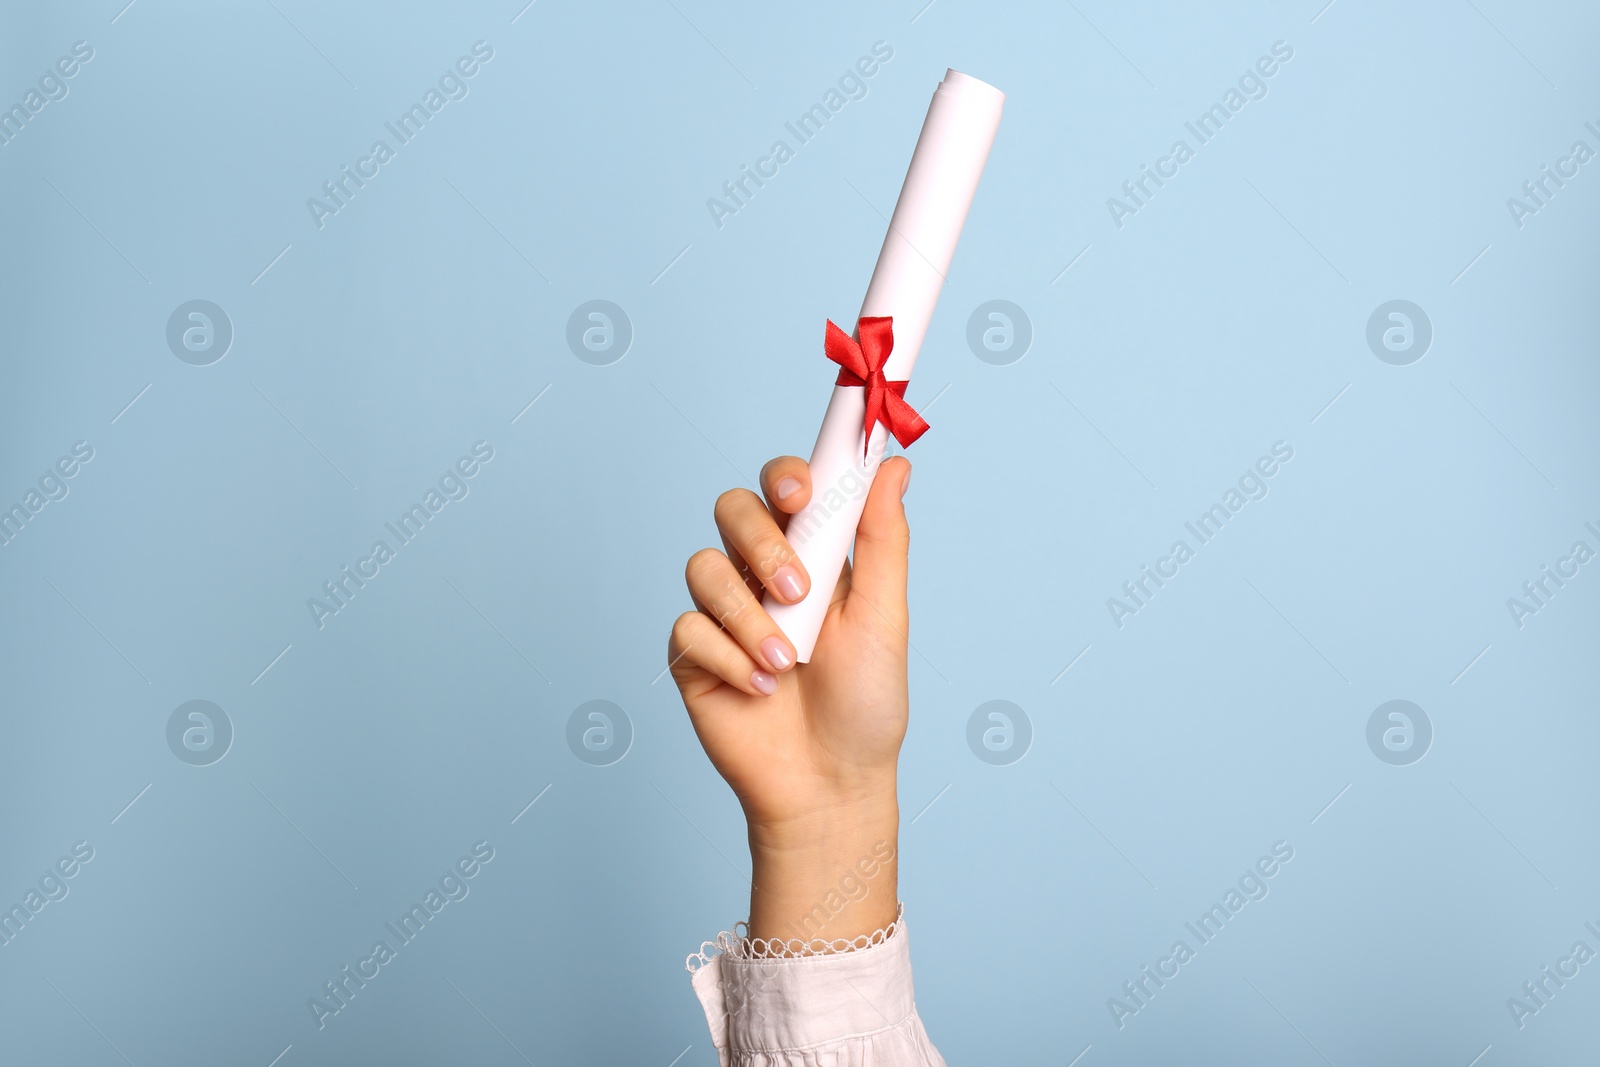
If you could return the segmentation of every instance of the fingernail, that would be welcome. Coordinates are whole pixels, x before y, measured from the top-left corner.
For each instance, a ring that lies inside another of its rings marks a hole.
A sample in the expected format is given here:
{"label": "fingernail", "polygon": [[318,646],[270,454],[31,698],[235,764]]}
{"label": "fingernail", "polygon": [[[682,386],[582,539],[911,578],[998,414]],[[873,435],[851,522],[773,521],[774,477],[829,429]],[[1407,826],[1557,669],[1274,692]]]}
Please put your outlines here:
{"label": "fingernail", "polygon": [[780,597],[789,602],[795,602],[801,600],[804,594],[799,572],[792,564],[785,564],[777,570],[773,576],[773,584]]}
{"label": "fingernail", "polygon": [[778,481],[775,487],[776,498],[782,500],[801,490],[801,484],[799,480],[790,476],[786,476]]}
{"label": "fingernail", "polygon": [[771,696],[777,691],[778,685],[777,679],[773,675],[761,670],[756,670],[751,674],[751,685],[764,695]]}
{"label": "fingernail", "polygon": [[904,477],[900,495],[903,498],[907,490],[908,490],[912,472],[911,468],[908,465]]}
{"label": "fingernail", "polygon": [[760,643],[760,651],[769,664],[777,671],[782,671],[793,665],[794,661],[792,655],[782,639],[776,636],[770,636]]}

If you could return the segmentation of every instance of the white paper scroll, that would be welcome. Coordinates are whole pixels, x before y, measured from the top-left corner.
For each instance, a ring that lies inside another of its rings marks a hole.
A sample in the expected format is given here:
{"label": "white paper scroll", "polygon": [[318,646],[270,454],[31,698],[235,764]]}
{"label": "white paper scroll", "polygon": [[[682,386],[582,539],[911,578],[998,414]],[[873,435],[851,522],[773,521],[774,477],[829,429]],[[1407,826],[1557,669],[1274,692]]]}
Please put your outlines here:
{"label": "white paper scroll", "polygon": [[[891,382],[910,378],[1001,118],[1004,93],[979,80],[950,69],[934,94],[859,316],[892,316],[893,350],[884,367]],[[845,561],[871,485],[887,444],[887,430],[876,424],[864,449],[865,389],[835,385],[810,461],[812,492],[810,506],[792,518],[786,533],[811,577],[811,592],[798,604],[783,605],[768,595],[763,604],[796,647],[799,662],[809,662],[833,591]],[[855,322],[839,322],[842,328],[853,330]]]}

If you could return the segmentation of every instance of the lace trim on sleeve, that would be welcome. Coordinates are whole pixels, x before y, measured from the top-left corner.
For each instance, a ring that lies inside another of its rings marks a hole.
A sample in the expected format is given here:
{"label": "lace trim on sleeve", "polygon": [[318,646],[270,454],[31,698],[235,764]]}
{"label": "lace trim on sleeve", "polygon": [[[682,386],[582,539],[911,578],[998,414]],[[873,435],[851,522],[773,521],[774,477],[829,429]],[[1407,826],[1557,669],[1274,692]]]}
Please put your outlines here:
{"label": "lace trim on sleeve", "polygon": [[748,922],[735,923],[734,930],[721,932],[714,941],[703,942],[699,951],[686,956],[685,967],[692,974],[719,955],[738,960],[792,958],[823,956],[866,950],[882,944],[894,934],[903,921],[903,902],[899,902],[895,922],[868,934],[859,935],[853,939],[813,940],[752,938],[748,936]]}

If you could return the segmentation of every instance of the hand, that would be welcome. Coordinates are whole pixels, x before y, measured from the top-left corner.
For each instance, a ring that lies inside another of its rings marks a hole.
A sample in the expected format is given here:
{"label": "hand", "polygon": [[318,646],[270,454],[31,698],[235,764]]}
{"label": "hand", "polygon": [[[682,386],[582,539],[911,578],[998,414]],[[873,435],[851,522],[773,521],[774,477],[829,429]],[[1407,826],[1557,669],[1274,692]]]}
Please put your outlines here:
{"label": "hand", "polygon": [[[685,574],[696,607],[676,620],[668,650],[672,671],[704,750],[738,797],[747,818],[753,862],[752,937],[850,938],[888,925],[896,914],[897,758],[908,719],[906,574],[909,534],[901,498],[910,478],[910,464],[898,456],[880,465],[856,533],[854,570],[848,563],[836,586],[810,663],[796,665],[794,648],[761,604],[762,592],[789,603],[804,598],[812,580],[782,533],[790,517],[811,503],[809,465],[796,457],[780,457],[762,469],[765,503],[749,490],[733,489],[719,497],[714,514],[727,553],[705,548],[690,558]],[[847,899],[861,883],[868,891],[857,900]]]}

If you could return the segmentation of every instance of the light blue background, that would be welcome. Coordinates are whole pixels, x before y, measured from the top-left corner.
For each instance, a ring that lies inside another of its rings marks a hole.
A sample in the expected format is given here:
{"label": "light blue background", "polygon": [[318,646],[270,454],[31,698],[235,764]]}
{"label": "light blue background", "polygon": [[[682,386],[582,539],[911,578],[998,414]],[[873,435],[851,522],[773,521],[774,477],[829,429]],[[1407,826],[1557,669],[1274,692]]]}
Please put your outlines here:
{"label": "light blue background", "polygon": [[[1596,705],[1599,565],[1590,564],[1519,630],[1505,603],[1600,521],[1595,345],[1600,164],[1591,163],[1519,230],[1505,201],[1600,123],[1595,10],[1581,3],[1333,3],[990,5],[954,0],[774,7],[708,3],[367,5],[102,1],[6,7],[0,27],[0,104],[11,105],[79,39],[95,56],[0,154],[0,502],[10,505],[80,439],[96,456],[1,554],[0,903],[16,900],[77,840],[96,856],[0,955],[7,1063],[632,1064],[715,1063],[682,957],[745,913],[748,864],[739,809],[700,751],[662,664],[685,557],[715,540],[710,503],[777,453],[808,451],[833,376],[820,353],[823,320],[855,314],[932,89],[949,65],[1003,87],[1008,110],[909,394],[935,427],[914,449],[912,726],[902,759],[902,868],[922,1015],[950,1063],[1483,1064],[1587,1063],[1595,1055],[1600,963],[1592,963],[1519,1031],[1505,1003],[1600,921]],[[319,1032],[306,1003],[480,839],[496,850],[470,889]],[[496,452],[469,487],[320,631],[305,603],[480,439]],[[1294,861],[1120,1031],[1105,1004],[1280,839]],[[1105,202],[1281,39],[1295,52],[1253,101],[1120,230]],[[881,39],[895,52],[854,101],[719,230],[705,203]],[[1295,458],[1121,630],[1105,604],[1280,439]],[[321,230],[306,202],[480,39],[495,57]],[[167,749],[167,716],[191,698],[219,703],[237,732],[226,759],[192,768]],[[620,363],[591,367],[567,350],[567,316],[593,297],[625,307],[636,337]],[[624,707],[636,736],[620,763],[586,766],[563,740],[571,710],[597,697]],[[1367,716],[1394,697],[1425,708],[1436,736],[1420,763],[1390,767],[1366,747]],[[220,363],[191,367],[166,348],[167,316],[197,297],[224,307],[236,336]],[[1367,316],[1396,297],[1425,308],[1436,336],[1421,362],[1391,367],[1366,347]],[[1021,762],[990,767],[966,747],[967,716],[991,698],[1024,707],[1035,735]],[[1035,337],[1021,361],[994,367],[967,349],[967,316],[990,298],[1024,307]]]}

